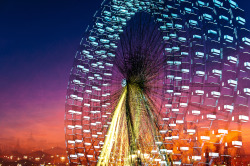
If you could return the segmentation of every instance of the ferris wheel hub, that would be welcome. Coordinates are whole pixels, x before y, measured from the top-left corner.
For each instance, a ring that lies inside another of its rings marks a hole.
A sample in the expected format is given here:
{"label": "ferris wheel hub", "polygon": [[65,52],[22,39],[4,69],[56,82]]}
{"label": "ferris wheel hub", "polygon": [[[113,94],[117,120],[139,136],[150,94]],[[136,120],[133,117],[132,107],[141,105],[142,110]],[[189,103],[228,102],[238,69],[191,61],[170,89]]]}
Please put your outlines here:
{"label": "ferris wheel hub", "polygon": [[127,85],[127,80],[125,79],[123,79],[121,84],[123,88],[124,87]]}

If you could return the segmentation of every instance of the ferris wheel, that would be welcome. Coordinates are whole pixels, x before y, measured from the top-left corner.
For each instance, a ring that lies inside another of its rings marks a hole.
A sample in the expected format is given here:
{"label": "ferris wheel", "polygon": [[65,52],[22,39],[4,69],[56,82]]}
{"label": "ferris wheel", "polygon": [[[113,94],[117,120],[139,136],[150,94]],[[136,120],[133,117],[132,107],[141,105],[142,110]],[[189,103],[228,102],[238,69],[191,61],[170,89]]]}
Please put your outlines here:
{"label": "ferris wheel", "polygon": [[248,121],[248,98],[250,94],[249,77],[250,62],[249,53],[250,38],[249,33],[245,26],[244,11],[240,9],[235,1],[229,0],[114,0],[102,2],[101,9],[96,12],[94,22],[89,26],[77,52],[71,72],[66,99],[65,122],[65,132],[68,157],[71,165],[198,165],[227,164],[237,162],[233,157],[240,154],[242,143],[241,124]]}

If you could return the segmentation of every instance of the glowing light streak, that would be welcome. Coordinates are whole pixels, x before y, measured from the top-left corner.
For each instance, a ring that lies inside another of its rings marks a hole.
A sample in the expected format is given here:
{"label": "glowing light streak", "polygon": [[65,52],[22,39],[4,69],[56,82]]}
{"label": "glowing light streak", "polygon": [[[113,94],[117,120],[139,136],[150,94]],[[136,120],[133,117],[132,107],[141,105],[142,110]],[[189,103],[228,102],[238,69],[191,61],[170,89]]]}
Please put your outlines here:
{"label": "glowing light streak", "polygon": [[[112,121],[109,128],[108,133],[105,140],[100,157],[98,161],[97,166],[103,166],[108,165],[108,162],[110,154],[112,149],[115,132],[118,126],[120,119],[121,114],[122,106],[124,103],[125,98],[126,96],[127,90],[125,87],[124,90],[119,101],[115,110],[114,113],[113,118],[112,116]],[[116,135],[118,133],[117,131]]]}

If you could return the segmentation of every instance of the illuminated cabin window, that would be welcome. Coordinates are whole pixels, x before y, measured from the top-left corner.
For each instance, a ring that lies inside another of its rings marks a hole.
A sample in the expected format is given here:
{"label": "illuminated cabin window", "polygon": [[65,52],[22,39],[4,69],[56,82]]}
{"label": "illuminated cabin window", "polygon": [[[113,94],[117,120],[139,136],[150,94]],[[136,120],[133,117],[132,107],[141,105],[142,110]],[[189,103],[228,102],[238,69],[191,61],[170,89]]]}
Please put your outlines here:
{"label": "illuminated cabin window", "polygon": [[250,69],[250,62],[244,62],[244,66],[248,69]]}
{"label": "illuminated cabin window", "polygon": [[186,103],[180,103],[180,107],[187,107],[189,105]]}
{"label": "illuminated cabin window", "polygon": [[75,141],[71,140],[68,140],[68,143],[71,144],[75,144]]}
{"label": "illuminated cabin window", "polygon": [[167,90],[167,93],[173,93],[173,90]]}
{"label": "illuminated cabin window", "polygon": [[164,40],[168,40],[171,39],[167,36],[164,36],[163,38]]}
{"label": "illuminated cabin window", "polygon": [[166,26],[169,28],[173,28],[173,23],[166,23]]}
{"label": "illuminated cabin window", "polygon": [[244,88],[244,91],[246,95],[250,95],[250,89],[248,88]]}
{"label": "illuminated cabin window", "polygon": [[163,30],[167,30],[167,27],[165,26],[160,26],[160,29]]}
{"label": "illuminated cabin window", "polygon": [[180,147],[180,150],[186,151],[189,150],[189,147]]}
{"label": "illuminated cabin window", "polygon": [[219,129],[218,132],[218,134],[228,134],[228,130],[223,129]]}
{"label": "illuminated cabin window", "polygon": [[76,154],[80,157],[83,157],[85,155],[82,153],[78,153]]}
{"label": "illuminated cabin window", "polygon": [[224,105],[224,110],[229,111],[233,111],[234,107],[235,106],[229,105]]}
{"label": "illuminated cabin window", "polygon": [[214,157],[215,158],[219,157],[219,153],[211,152],[209,154],[210,157]]}
{"label": "illuminated cabin window", "polygon": [[178,40],[182,42],[186,42],[187,39],[184,37],[179,37]]}
{"label": "illuminated cabin window", "polygon": [[203,14],[204,19],[209,20],[209,21],[213,20],[213,19],[212,15],[208,14],[204,13],[206,14]]}
{"label": "illuminated cabin window", "polygon": [[[172,48],[165,48],[165,51],[169,53],[172,52]],[[166,61],[170,63],[170,62],[174,62],[172,61]]]}
{"label": "illuminated cabin window", "polygon": [[221,51],[217,49],[213,49],[215,48],[211,49],[211,53],[215,55],[220,55]]}
{"label": "illuminated cabin window", "polygon": [[172,109],[172,112],[179,112],[179,109]]}
{"label": "illuminated cabin window", "polygon": [[181,161],[174,161],[173,164],[177,165],[181,165]]}
{"label": "illuminated cabin window", "polygon": [[[172,49],[175,53],[176,52],[180,50],[180,47],[172,47]],[[177,62],[176,60],[175,62]]]}
{"label": "illuminated cabin window", "polygon": [[88,158],[93,158],[93,155],[87,155]]}
{"label": "illuminated cabin window", "polygon": [[192,156],[192,159],[195,160],[201,160],[201,156]]}
{"label": "illuminated cabin window", "polygon": [[203,58],[204,57],[204,53],[202,52],[196,52],[195,55],[200,58]]}
{"label": "illuminated cabin window", "polygon": [[250,39],[246,37],[243,37],[242,40],[246,45],[250,45]]}
{"label": "illuminated cabin window", "polygon": [[175,28],[180,29],[182,29],[183,26],[179,24],[175,24]]}
{"label": "illuminated cabin window", "polygon": [[184,90],[189,90],[189,86],[181,86],[181,89]]}
{"label": "illuminated cabin window", "polygon": [[209,3],[199,0],[198,1],[198,5],[201,7],[205,6],[209,6]]}
{"label": "illuminated cabin window", "polygon": [[169,36],[172,38],[176,38],[177,36],[177,34],[173,33],[172,32]]}
{"label": "illuminated cabin window", "polygon": [[223,6],[223,2],[222,2],[218,0],[213,0],[213,1],[215,5],[215,6],[219,7]]}
{"label": "illuminated cabin window", "polygon": [[215,120],[216,119],[216,115],[211,114],[207,114],[207,119],[211,120]]}
{"label": "illuminated cabin window", "polygon": [[171,13],[172,18],[177,18],[179,16],[177,14],[173,13]]}
{"label": "illuminated cabin window", "polygon": [[199,35],[193,35],[193,38],[196,39],[201,39],[201,36]]}
{"label": "illuminated cabin window", "polygon": [[230,80],[232,79],[228,80],[228,83],[229,85],[235,87],[233,86],[237,86],[237,81],[235,80]]}
{"label": "illuminated cabin window", "polygon": [[212,72],[214,75],[219,76],[223,73],[222,72],[221,70],[213,69]]}
{"label": "illuminated cabin window", "polygon": [[229,21],[229,18],[223,15],[220,15],[219,18],[221,20]]}
{"label": "illuminated cabin window", "polygon": [[162,18],[168,18],[169,16],[165,14],[161,15],[164,17]]}
{"label": "illuminated cabin window", "polygon": [[84,141],[82,140],[77,140],[76,138],[75,142],[78,143],[82,143]]}
{"label": "illuminated cabin window", "polygon": [[174,79],[177,81],[181,81],[182,79],[182,77],[175,77]]}
{"label": "illuminated cabin window", "polygon": [[196,110],[192,110],[192,114],[195,115],[200,115],[200,111]]}
{"label": "illuminated cabin window", "polygon": [[236,2],[232,0],[229,0],[230,6],[233,8],[237,8],[238,6]]}
{"label": "illuminated cabin window", "polygon": [[217,35],[217,31],[213,30],[208,30],[208,34],[210,34]]}
{"label": "illuminated cabin window", "polygon": [[188,129],[187,132],[188,133],[194,134],[196,131],[195,129]]}
{"label": "illuminated cabin window", "polygon": [[239,115],[239,120],[243,122],[245,122],[249,121],[249,117],[244,115]]}
{"label": "illuminated cabin window", "polygon": [[176,124],[181,124],[185,122],[182,120],[176,120]]}
{"label": "illuminated cabin window", "polygon": [[196,71],[196,75],[200,76],[204,76],[205,74],[205,72],[203,71]]}
{"label": "illuminated cabin window", "polygon": [[95,42],[96,38],[92,36],[89,36],[89,40],[93,42],[94,40]]}
{"label": "illuminated cabin window", "polygon": [[189,69],[181,69],[181,72],[184,73],[189,73]]}
{"label": "illuminated cabin window", "polygon": [[231,63],[237,63],[237,58],[232,56],[228,56],[227,60]]}
{"label": "illuminated cabin window", "polygon": [[[173,65],[174,63],[174,61],[167,61],[168,66],[169,65]],[[172,50],[171,47],[170,49]],[[167,52],[169,52],[168,50]],[[165,50],[166,50],[166,49],[165,48]]]}
{"label": "illuminated cabin window", "polygon": [[194,20],[189,20],[189,23],[194,26],[197,26],[198,24],[198,22]]}
{"label": "illuminated cabin window", "polygon": [[184,8],[186,12],[190,14],[192,11],[190,8],[184,7],[186,8]]}
{"label": "illuminated cabin window", "polygon": [[224,35],[225,42],[226,41],[232,43],[233,41],[233,37],[229,35]]}
{"label": "illuminated cabin window", "polygon": [[201,136],[201,140],[210,140],[210,137],[208,136]]}
{"label": "illuminated cabin window", "polygon": [[240,141],[232,141],[232,145],[235,146],[242,146],[242,142]]}
{"label": "illuminated cabin window", "polygon": [[182,55],[188,56],[190,54],[187,52],[181,52],[181,56]]}
{"label": "illuminated cabin window", "polygon": [[197,90],[194,92],[198,95],[203,95],[204,93],[204,91],[202,90]]}
{"label": "illuminated cabin window", "polygon": [[236,16],[236,21],[241,24],[244,25],[245,25],[246,21],[245,19],[239,16],[237,18]]}
{"label": "illuminated cabin window", "polygon": [[70,158],[77,158],[77,155],[72,154],[71,153]]}
{"label": "illuminated cabin window", "polygon": [[217,98],[220,97],[221,93],[216,91],[212,91],[211,94],[212,96]]}

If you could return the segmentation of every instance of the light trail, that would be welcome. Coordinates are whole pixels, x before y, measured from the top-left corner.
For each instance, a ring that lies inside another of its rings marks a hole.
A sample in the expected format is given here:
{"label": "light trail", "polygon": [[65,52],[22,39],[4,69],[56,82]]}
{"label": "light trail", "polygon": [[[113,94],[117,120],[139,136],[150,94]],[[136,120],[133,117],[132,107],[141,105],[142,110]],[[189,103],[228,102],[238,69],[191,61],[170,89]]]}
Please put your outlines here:
{"label": "light trail", "polygon": [[122,111],[122,105],[124,104],[125,96],[126,98],[127,88],[125,87],[120,99],[114,112],[114,114],[108,131],[100,157],[98,161],[97,166],[104,166],[108,165],[110,157],[110,155],[113,145],[114,135],[117,134],[116,130],[119,129],[119,124],[118,126],[121,117]]}
{"label": "light trail", "polygon": [[[99,160],[97,166],[103,166],[110,165],[115,158],[119,158],[119,162],[116,162],[116,164],[121,165],[140,165],[143,163],[150,163],[154,162],[149,158],[157,158],[157,160],[166,161],[166,156],[160,153],[160,149],[165,148],[165,147],[161,145],[157,145],[156,142],[162,142],[162,138],[158,133],[159,133],[158,129],[154,122],[156,120],[153,114],[153,108],[150,102],[146,98],[142,89],[141,89],[135,84],[129,84],[123,88],[123,92],[114,111],[107,135],[106,136]],[[155,151],[155,153],[151,155],[151,151]],[[143,156],[149,153],[148,157]],[[125,101],[127,104],[126,106]]]}

